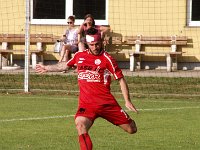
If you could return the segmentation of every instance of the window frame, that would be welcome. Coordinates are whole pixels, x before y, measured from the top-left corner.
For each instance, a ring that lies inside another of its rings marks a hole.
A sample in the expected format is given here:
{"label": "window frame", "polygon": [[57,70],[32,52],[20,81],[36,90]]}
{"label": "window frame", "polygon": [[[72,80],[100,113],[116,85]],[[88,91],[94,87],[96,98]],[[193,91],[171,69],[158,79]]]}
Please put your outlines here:
{"label": "window frame", "polygon": [[193,27],[195,27],[198,26],[196,27],[200,26],[200,20],[198,21],[192,21],[192,0],[188,0],[187,3],[187,25]]}
{"label": "window frame", "polygon": [[[65,8],[66,12],[65,14],[66,18],[64,19],[33,19],[33,0],[31,0],[30,21],[31,24],[38,25],[67,25],[67,17],[71,15],[73,15],[73,0],[66,0],[66,3]],[[106,16],[105,20],[101,20],[95,19],[95,24],[98,25],[108,25],[108,1],[110,0],[105,0],[106,6],[104,7],[106,7],[105,11],[106,9],[105,16]],[[75,24],[75,25],[79,25],[83,23],[84,19],[76,19]]]}

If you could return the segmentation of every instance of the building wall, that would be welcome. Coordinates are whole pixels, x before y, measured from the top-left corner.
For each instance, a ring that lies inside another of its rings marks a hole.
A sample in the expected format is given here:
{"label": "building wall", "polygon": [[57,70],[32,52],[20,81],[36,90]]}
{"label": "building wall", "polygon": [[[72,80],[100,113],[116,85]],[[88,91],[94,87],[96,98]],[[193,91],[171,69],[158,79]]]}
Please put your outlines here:
{"label": "building wall", "polygon": [[[186,36],[190,39],[188,45],[181,48],[181,51],[185,52],[182,57],[179,57],[179,62],[200,62],[200,40],[199,42],[200,34],[200,28],[188,27],[186,22],[187,8],[187,0],[122,0],[109,0],[108,13],[108,21],[111,28],[114,33],[119,34],[123,36],[130,35],[137,35],[139,34],[147,36],[169,36],[173,35]],[[0,33],[24,33],[25,27],[25,1],[21,0],[0,0],[0,23],[1,21]],[[37,25],[31,25],[31,33],[47,33],[57,35],[62,35],[65,26]],[[171,47],[154,47],[146,46],[145,49],[147,51],[158,51],[160,50],[169,51]],[[120,61],[125,61],[129,59],[129,56],[121,54],[113,56]],[[144,61],[156,61],[165,58],[151,57],[143,57]],[[45,59],[57,59],[57,54],[54,56],[47,55]],[[49,50],[54,49],[52,45],[48,47]]]}
{"label": "building wall", "polygon": [[22,0],[0,0],[0,33],[24,33],[24,28],[25,22],[24,24],[25,18],[25,8],[24,1]]}
{"label": "building wall", "polygon": [[[124,1],[118,0],[109,0],[109,23],[111,27],[114,32],[119,33],[123,35],[139,35],[137,34],[148,36],[169,36],[173,35],[186,36],[190,39],[187,47],[182,47],[182,51],[184,52],[183,57],[179,57],[179,61],[184,62],[196,62],[200,60],[200,43],[199,38],[200,28],[190,27],[187,26],[187,6],[187,0],[162,0],[158,1],[152,0],[122,0]],[[158,47],[145,47],[145,50],[149,51],[153,51],[158,49]],[[149,60],[147,57],[145,61],[152,61],[150,60],[156,61],[153,59]],[[170,48],[159,48],[164,50]]]}

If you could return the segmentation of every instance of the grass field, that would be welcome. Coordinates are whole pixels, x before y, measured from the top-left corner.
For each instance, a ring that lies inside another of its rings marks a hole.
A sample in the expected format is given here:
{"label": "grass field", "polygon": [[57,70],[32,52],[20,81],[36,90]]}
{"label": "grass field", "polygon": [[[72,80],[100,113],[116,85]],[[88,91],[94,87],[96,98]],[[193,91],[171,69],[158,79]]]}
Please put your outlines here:
{"label": "grass field", "polygon": [[[172,97],[176,96],[181,97],[188,97],[195,96],[200,98],[200,78],[175,77],[171,78],[167,77],[139,77],[125,76],[130,90],[131,95],[145,96],[146,97],[156,95],[167,97],[171,96]],[[45,74],[41,75],[35,74],[30,74],[30,88],[31,92],[39,92],[43,91],[52,93],[53,90],[57,92],[53,94],[56,94],[61,91],[70,93],[78,91],[77,76],[76,75],[54,74]],[[24,78],[23,74],[0,74],[0,93],[5,92],[3,93],[10,92],[18,92],[20,89],[23,93],[24,83]],[[111,85],[111,90],[116,93],[122,91],[119,87],[118,81],[113,81]]]}
{"label": "grass field", "polygon": [[[89,131],[94,145],[94,150],[162,150],[194,150],[200,148],[200,101],[197,99],[144,99],[140,98],[133,101],[139,110],[139,115],[132,112],[128,112],[131,117],[136,121],[138,128],[138,132],[134,135],[130,135],[124,132],[119,128],[100,118],[95,121],[93,128]],[[77,97],[73,96],[49,96],[27,95],[8,95],[0,95],[0,149],[3,150],[53,150],[78,150],[79,146],[77,140],[77,133],[75,128],[73,115],[76,111],[77,101]],[[118,99],[120,104],[124,108],[124,104],[122,99]]]}

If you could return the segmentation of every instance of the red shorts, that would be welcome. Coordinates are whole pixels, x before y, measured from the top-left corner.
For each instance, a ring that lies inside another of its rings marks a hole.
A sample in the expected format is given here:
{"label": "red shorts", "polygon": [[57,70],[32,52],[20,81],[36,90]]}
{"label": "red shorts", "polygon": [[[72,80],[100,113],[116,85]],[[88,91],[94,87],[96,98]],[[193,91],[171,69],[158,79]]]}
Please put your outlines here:
{"label": "red shorts", "polygon": [[112,105],[94,106],[79,106],[78,109],[77,114],[76,112],[75,118],[79,116],[83,116],[88,118],[92,121],[94,122],[95,119],[99,117],[101,117],[105,119],[115,125],[117,125],[128,124],[132,122],[132,120],[126,112],[117,104],[116,105]]}

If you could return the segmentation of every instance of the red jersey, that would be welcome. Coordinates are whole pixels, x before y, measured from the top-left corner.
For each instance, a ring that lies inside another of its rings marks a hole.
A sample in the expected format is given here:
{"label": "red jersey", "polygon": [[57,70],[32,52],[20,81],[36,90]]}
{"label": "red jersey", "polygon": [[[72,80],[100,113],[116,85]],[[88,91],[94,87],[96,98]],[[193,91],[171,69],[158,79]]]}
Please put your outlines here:
{"label": "red jersey", "polygon": [[110,91],[111,78],[111,74],[113,74],[115,80],[123,77],[122,71],[121,70],[118,66],[116,62],[107,52],[103,51],[102,51],[100,55],[94,55],[89,52],[89,50],[86,50],[82,52],[77,52],[72,59],[70,59],[67,63],[67,65],[71,67],[75,64],[77,65],[78,73],[78,82],[80,91],[79,100],[79,104],[84,105],[97,105],[112,104],[116,104],[116,101]]}

